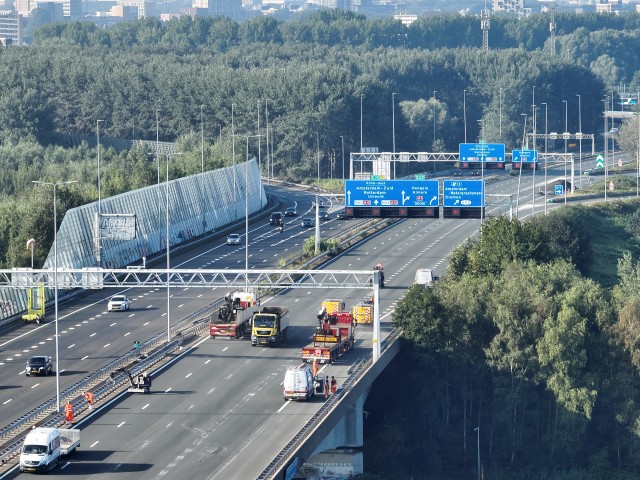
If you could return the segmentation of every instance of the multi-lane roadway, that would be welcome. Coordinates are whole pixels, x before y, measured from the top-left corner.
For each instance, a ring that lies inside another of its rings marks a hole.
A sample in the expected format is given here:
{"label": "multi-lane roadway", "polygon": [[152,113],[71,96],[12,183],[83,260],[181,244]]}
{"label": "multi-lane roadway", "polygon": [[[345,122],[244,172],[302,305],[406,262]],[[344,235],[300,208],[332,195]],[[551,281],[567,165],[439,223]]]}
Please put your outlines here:
{"label": "multi-lane roadway", "polygon": [[[82,425],[82,448],[53,475],[75,474],[92,479],[117,474],[118,478],[254,478],[317,409],[321,400],[304,403],[284,403],[281,392],[285,368],[300,362],[300,348],[307,343],[317,323],[315,315],[323,298],[343,298],[349,308],[366,293],[362,291],[320,290],[301,289],[267,300],[268,304],[289,306],[292,325],[287,345],[278,349],[252,348],[247,341],[223,341],[204,338],[169,367],[155,373],[152,395],[124,395]],[[166,288],[162,287],[125,292],[133,299],[131,312],[106,313],[106,301],[114,292],[98,292],[60,309],[60,340],[62,388],[131,349],[134,340],[148,338],[166,328]],[[442,273],[449,251],[479,230],[480,220],[407,219],[337,257],[328,268],[343,270],[367,270],[380,260],[384,265],[387,287],[380,292],[383,335],[390,330],[393,308],[412,283],[416,269],[428,267]],[[54,378],[24,378],[23,367],[28,355],[53,353],[52,324],[30,325],[2,335],[0,369],[2,416],[3,424],[55,393]],[[304,240],[314,232],[296,225],[311,207],[312,195],[274,187],[270,193],[282,196],[284,207],[296,203],[299,217],[292,217],[283,234],[263,223],[250,226],[249,268],[274,268],[282,258],[300,250]],[[224,237],[186,254],[173,257],[172,268],[244,268],[245,246],[226,246]],[[172,290],[171,316],[177,320],[227,293],[202,289]],[[346,377],[349,367],[371,348],[371,327],[358,327],[356,349],[326,369],[340,380]],[[501,181],[487,184],[486,193],[504,194],[516,191],[518,177],[506,177]],[[330,229],[351,229],[356,220],[341,221],[333,220],[323,223],[323,235],[330,235]],[[531,176],[521,187],[521,198],[532,198]],[[507,212],[505,203],[488,208],[488,215]],[[520,201],[521,217],[526,213],[528,202]]]}

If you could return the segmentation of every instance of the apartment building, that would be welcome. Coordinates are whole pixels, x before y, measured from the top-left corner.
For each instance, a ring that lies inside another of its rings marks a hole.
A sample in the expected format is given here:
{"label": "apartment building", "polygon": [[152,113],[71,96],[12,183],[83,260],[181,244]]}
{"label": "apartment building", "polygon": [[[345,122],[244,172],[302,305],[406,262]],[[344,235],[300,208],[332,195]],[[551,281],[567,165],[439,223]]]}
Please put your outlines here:
{"label": "apartment building", "polygon": [[8,11],[0,11],[0,45],[4,47],[12,45],[23,45],[22,20],[22,15],[6,10]]}

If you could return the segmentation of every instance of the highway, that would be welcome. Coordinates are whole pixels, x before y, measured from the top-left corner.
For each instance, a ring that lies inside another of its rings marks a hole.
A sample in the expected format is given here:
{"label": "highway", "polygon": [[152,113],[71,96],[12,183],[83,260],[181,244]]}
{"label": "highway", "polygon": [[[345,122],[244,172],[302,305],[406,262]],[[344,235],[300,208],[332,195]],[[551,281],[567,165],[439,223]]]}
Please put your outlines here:
{"label": "highway", "polygon": [[[122,292],[108,289],[88,294],[59,308],[60,391],[132,349],[134,340],[143,341],[166,329],[166,287],[159,285],[155,288],[133,289]],[[47,313],[48,322],[42,325],[26,324],[6,328],[0,334],[0,404],[2,408],[0,424],[4,425],[56,394],[55,377],[26,377],[23,372],[28,358],[34,355],[55,355],[53,312],[51,308]],[[250,226],[249,268],[277,268],[280,260],[301,249],[302,243],[311,230],[298,227],[300,217],[288,217],[284,233],[280,233],[264,219]],[[243,238],[241,246],[226,246],[226,235],[216,239],[210,243],[181,254],[173,253],[170,267],[231,269],[245,268],[245,229],[243,224],[236,230]],[[171,289],[171,323],[176,323],[193,311],[210,303],[225,294],[196,288],[194,289]],[[315,196],[299,192],[281,194],[282,188],[273,188],[273,194],[280,197],[285,203],[295,205],[301,213],[309,211]],[[107,300],[116,293],[124,293],[132,299],[132,308],[125,312],[107,312]],[[330,235],[347,228],[356,221],[345,222],[334,220],[320,224],[324,235]],[[166,266],[161,260],[157,268]]]}
{"label": "highway", "polygon": [[[300,348],[308,342],[317,322],[315,315],[323,298],[343,298],[349,308],[365,295],[365,291],[307,290],[299,289],[266,301],[268,305],[289,306],[292,325],[288,343],[282,348],[252,348],[247,341],[203,339],[198,345],[188,350],[169,368],[154,373],[153,393],[149,395],[125,395],[115,401],[106,412],[98,411],[82,428],[82,447],[63,467],[52,472],[53,476],[73,474],[88,478],[175,478],[255,478],[282,447],[319,407],[322,398],[306,403],[285,403],[282,398],[282,382],[286,367],[300,363]],[[480,220],[406,219],[338,257],[327,267],[334,269],[369,269],[379,260],[384,264],[387,287],[380,291],[383,338],[390,329],[394,306],[412,283],[416,268],[435,268],[439,275],[444,271],[447,256],[453,247],[476,233],[480,225]],[[160,288],[135,293],[132,312],[105,315],[107,292],[99,292],[61,310],[61,351],[66,353],[62,365],[76,362],[69,376],[86,374],[112,358],[131,349],[133,338],[147,338],[167,327],[163,316],[167,290]],[[277,234],[272,227],[252,227],[251,268],[269,268],[289,251],[300,249],[302,241],[313,232],[287,227],[284,234]],[[181,267],[236,268],[244,266],[243,248],[221,246],[222,241],[189,253],[192,260],[172,257]],[[15,364],[4,360],[9,354],[4,345],[0,377],[4,386],[6,371],[15,377],[15,404],[35,397],[34,392],[46,391],[51,396],[53,378],[25,379]],[[371,350],[371,326],[358,326],[356,349],[325,369],[340,380],[345,378],[351,365]],[[174,292],[172,298],[172,318],[178,318],[224,294],[193,289]],[[26,340],[25,332],[14,335],[10,345],[14,353],[46,340],[46,332],[29,327],[39,335]],[[517,191],[518,176],[503,176],[501,181],[487,184],[487,194],[505,194]],[[532,196],[531,176],[526,176],[521,185],[520,218],[524,217]],[[505,201],[487,208],[487,215],[507,212]],[[354,223],[331,220],[325,227],[348,228]],[[298,211],[310,208],[312,197],[307,194],[298,205]],[[284,196],[297,202],[294,192],[288,192]],[[14,418],[3,408],[3,417]],[[535,210],[542,212],[542,201]]]}

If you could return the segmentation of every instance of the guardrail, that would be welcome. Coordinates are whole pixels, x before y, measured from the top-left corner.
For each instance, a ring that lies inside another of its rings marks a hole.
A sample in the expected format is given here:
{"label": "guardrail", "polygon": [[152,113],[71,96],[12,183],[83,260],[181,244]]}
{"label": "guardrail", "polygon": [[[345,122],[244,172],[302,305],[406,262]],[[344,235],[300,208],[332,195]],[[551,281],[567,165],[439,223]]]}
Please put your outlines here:
{"label": "guardrail", "polygon": [[[294,436],[274,459],[268,465],[257,478],[258,480],[269,479],[273,478],[282,467],[288,463],[293,455],[302,445],[318,426],[342,399],[345,394],[356,384],[373,364],[372,354],[370,354],[355,365],[351,371],[352,372],[335,394],[329,397],[316,413],[310,419]],[[400,328],[394,328],[382,343],[381,353],[384,354],[391,344],[398,340],[402,332]]]}

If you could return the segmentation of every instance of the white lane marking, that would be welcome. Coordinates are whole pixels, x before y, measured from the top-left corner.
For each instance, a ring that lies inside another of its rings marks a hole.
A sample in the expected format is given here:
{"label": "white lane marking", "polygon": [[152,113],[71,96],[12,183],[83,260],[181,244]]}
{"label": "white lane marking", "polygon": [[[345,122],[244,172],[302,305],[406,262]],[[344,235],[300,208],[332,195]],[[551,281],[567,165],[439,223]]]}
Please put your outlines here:
{"label": "white lane marking", "polygon": [[185,378],[189,378],[192,374],[193,373],[190,373],[186,375]]}
{"label": "white lane marking", "polygon": [[161,317],[166,316],[166,312],[162,314],[161,313]]}
{"label": "white lane marking", "polygon": [[135,313],[131,313],[128,317],[129,318],[133,317],[134,315],[135,317]]}
{"label": "white lane marking", "polygon": [[116,325],[118,323],[116,322],[113,323],[108,326],[112,327]]}
{"label": "white lane marking", "polygon": [[92,337],[96,335],[96,333],[92,333],[89,337]]}
{"label": "white lane marking", "polygon": [[232,378],[233,376],[233,374],[229,374],[226,378],[226,380],[228,380]]}
{"label": "white lane marking", "polygon": [[171,391],[172,389],[172,387],[168,387],[170,388],[166,389],[164,393],[167,393]]}
{"label": "white lane marking", "polygon": [[38,383],[34,384],[31,388],[31,389],[35,388],[40,384]]}
{"label": "white lane marking", "polygon": [[76,345],[74,344],[72,344],[67,347],[69,349],[70,349]]}
{"label": "white lane marking", "polygon": [[150,305],[145,308],[149,309],[153,307],[153,306],[154,305]]}
{"label": "white lane marking", "polygon": [[82,356],[81,360],[87,359],[88,357],[88,355],[87,355],[83,357]]}
{"label": "white lane marking", "polygon": [[205,361],[205,365],[211,362],[211,359],[207,359],[209,360]]}
{"label": "white lane marking", "polygon": [[179,306],[178,304],[178,308],[180,308],[184,306],[184,304],[180,304]]}
{"label": "white lane marking", "polygon": [[128,332],[124,334],[125,337],[129,335],[130,335],[131,332]]}
{"label": "white lane marking", "polygon": [[291,402],[285,402],[277,411],[277,413],[279,413]]}
{"label": "white lane marking", "polygon": [[121,426],[125,425],[125,423],[127,422],[123,421],[121,423],[116,426],[116,428],[120,428]]}
{"label": "white lane marking", "polygon": [[214,393],[213,392],[215,389],[215,387],[211,388],[207,393],[208,394]]}
{"label": "white lane marking", "polygon": [[150,404],[147,404],[145,405],[141,408],[143,410],[147,408]]}
{"label": "white lane marking", "polygon": [[98,441],[94,442],[94,443],[90,445],[90,448],[92,448],[98,444],[100,442]]}
{"label": "white lane marking", "polygon": [[221,351],[226,352],[224,351],[228,350],[229,347],[228,346],[226,347]]}
{"label": "white lane marking", "polygon": [[146,322],[142,325],[144,326],[148,325],[150,322],[148,322],[150,321]]}
{"label": "white lane marking", "polygon": [[5,401],[4,400],[3,405],[5,405],[11,402],[12,400],[13,399],[9,399]]}
{"label": "white lane marking", "polygon": [[107,344],[102,347],[105,348],[111,345],[110,344],[110,343]]}

